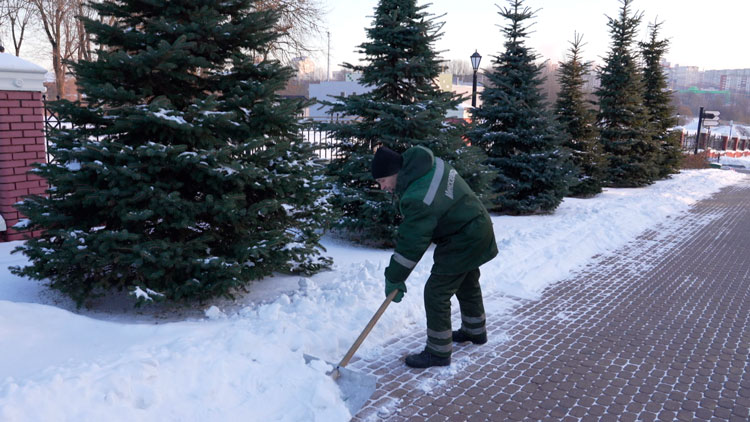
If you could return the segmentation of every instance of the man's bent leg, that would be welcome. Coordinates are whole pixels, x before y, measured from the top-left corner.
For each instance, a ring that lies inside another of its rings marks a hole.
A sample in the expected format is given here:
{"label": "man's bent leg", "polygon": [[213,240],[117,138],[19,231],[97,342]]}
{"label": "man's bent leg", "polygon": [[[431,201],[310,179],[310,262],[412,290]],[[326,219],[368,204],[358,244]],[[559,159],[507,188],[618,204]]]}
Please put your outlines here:
{"label": "man's bent leg", "polygon": [[427,322],[427,345],[426,350],[437,356],[444,357],[450,357],[452,352],[451,307],[450,299],[456,292],[464,279],[466,274],[449,275],[441,275],[431,274],[426,284],[424,291],[424,297]]}
{"label": "man's bent leg", "polygon": [[460,308],[462,323],[461,327],[457,334],[453,335],[455,341],[471,341],[477,344],[482,344],[487,341],[486,330],[486,320],[481,289],[479,284],[480,272],[478,268],[467,273],[456,293]]}

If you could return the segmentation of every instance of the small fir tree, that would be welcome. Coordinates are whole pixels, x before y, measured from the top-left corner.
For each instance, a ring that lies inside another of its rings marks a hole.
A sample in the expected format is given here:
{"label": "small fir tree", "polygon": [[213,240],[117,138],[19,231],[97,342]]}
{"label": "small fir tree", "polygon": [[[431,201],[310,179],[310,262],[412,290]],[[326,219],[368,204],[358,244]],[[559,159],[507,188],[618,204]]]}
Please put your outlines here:
{"label": "small fir tree", "polygon": [[601,192],[606,168],[606,160],[599,142],[596,126],[596,118],[595,111],[587,105],[583,92],[584,78],[590,71],[591,63],[583,61],[581,57],[582,38],[581,34],[575,34],[566,61],[560,62],[558,78],[560,89],[555,106],[555,114],[565,138],[565,145],[571,152],[571,159],[580,171],[577,182],[570,187],[570,196],[587,197],[595,195]]}
{"label": "small fir tree", "polygon": [[575,169],[570,163],[562,146],[562,137],[546,107],[542,92],[541,65],[535,64],[537,56],[525,43],[528,33],[527,21],[533,17],[532,11],[523,5],[523,0],[511,0],[509,8],[501,8],[499,14],[509,22],[502,28],[506,38],[504,52],[493,60],[493,68],[487,75],[491,85],[485,87],[481,94],[482,106],[471,111],[478,124],[468,135],[473,144],[480,146],[488,155],[488,162],[499,174],[492,184],[493,192],[497,194],[492,203],[492,210],[506,213],[523,214],[552,211],[560,204],[575,176]]}
{"label": "small fir tree", "polygon": [[612,40],[611,49],[604,61],[604,67],[600,69],[600,87],[596,92],[599,104],[598,125],[602,142],[609,161],[608,184],[615,187],[636,187],[650,184],[657,178],[659,149],[658,144],[654,141],[650,128],[648,111],[644,104],[644,88],[641,72],[636,63],[636,53],[632,50],[637,31],[642,18],[642,12],[631,13],[632,0],[621,0],[622,6],[617,19],[609,18],[608,24]]}
{"label": "small fir tree", "polygon": [[482,164],[484,156],[478,148],[467,145],[462,136],[465,132],[464,124],[446,122],[446,114],[457,107],[463,99],[453,93],[441,91],[435,82],[441,71],[441,62],[434,50],[434,44],[442,35],[439,31],[441,25],[413,0],[380,0],[376,8],[372,26],[367,29],[368,40],[358,47],[365,56],[364,65],[343,64],[346,69],[361,73],[360,83],[372,89],[364,94],[336,98],[337,102],[323,102],[331,107],[331,113],[352,118],[352,123],[328,124],[323,127],[341,142],[335,146],[339,156],[333,160],[329,168],[335,179],[335,196],[332,202],[343,214],[336,227],[352,239],[365,243],[386,246],[392,246],[399,219],[391,195],[378,190],[370,173],[370,165],[375,147],[381,144],[401,153],[410,147],[420,145],[430,148],[434,154],[452,164],[480,197],[485,194],[491,174],[488,168]]}
{"label": "small fir tree", "polygon": [[257,10],[257,1],[124,0],[116,2],[92,3],[102,20],[83,20],[101,47],[96,61],[74,65],[78,83],[87,103],[60,101],[53,106],[62,119],[75,127],[54,132],[50,151],[56,161],[36,169],[51,185],[47,197],[30,197],[17,207],[29,218],[28,227],[44,233],[19,248],[32,260],[29,266],[12,270],[17,274],[51,281],[51,286],[69,295],[80,305],[88,298],[113,288],[133,291],[139,299],[201,299],[231,294],[234,289],[279,270],[315,271],[331,263],[320,255],[319,235],[329,210],[323,193],[322,166],[315,164],[311,150],[300,140],[296,116],[305,104],[276,96],[293,71],[275,61],[260,60],[270,42],[279,35],[271,31],[277,15]]}
{"label": "small fir tree", "polygon": [[666,178],[671,174],[679,172],[683,156],[681,148],[679,133],[671,129],[679,124],[673,104],[671,92],[668,88],[666,76],[661,63],[664,56],[668,50],[669,40],[665,39],[659,39],[659,32],[663,22],[655,22],[649,25],[649,41],[640,43],[641,52],[644,62],[643,77],[645,89],[644,96],[644,104],[649,112],[649,121],[653,135],[653,139],[659,147],[659,155],[657,159],[658,172],[657,178]]}

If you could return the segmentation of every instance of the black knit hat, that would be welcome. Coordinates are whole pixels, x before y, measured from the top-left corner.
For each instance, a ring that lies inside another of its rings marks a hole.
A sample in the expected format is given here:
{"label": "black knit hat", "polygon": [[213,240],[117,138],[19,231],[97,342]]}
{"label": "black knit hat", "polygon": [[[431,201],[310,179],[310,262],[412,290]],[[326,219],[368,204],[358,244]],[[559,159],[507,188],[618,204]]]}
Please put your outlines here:
{"label": "black knit hat", "polygon": [[373,178],[377,179],[394,175],[398,173],[402,166],[403,160],[402,156],[398,153],[382,145],[375,153],[372,163],[371,170]]}

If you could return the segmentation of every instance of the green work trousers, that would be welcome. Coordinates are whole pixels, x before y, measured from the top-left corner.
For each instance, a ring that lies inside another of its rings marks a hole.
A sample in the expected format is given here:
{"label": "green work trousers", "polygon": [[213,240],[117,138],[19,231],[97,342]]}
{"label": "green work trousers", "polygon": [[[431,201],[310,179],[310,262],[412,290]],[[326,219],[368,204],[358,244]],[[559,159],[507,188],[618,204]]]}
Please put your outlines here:
{"label": "green work trousers", "polygon": [[462,323],[462,330],[472,335],[479,335],[486,332],[485,323],[485,315],[481,290],[479,283],[480,273],[478,268],[465,273],[448,275],[430,274],[424,290],[424,298],[427,322],[427,342],[426,349],[434,355],[445,357],[452,355],[451,299],[453,295],[457,296],[461,313]]}

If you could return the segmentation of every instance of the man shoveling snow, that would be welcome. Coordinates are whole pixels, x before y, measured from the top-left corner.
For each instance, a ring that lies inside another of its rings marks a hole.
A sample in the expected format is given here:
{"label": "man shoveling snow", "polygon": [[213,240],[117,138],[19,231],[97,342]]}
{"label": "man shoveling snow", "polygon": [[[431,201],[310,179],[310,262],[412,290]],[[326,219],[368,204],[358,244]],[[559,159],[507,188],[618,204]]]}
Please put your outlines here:
{"label": "man shoveling snow", "polygon": [[[486,344],[485,314],[479,280],[480,276],[479,267],[496,256],[498,252],[489,214],[478,198],[452,166],[434,156],[429,149],[419,146],[408,149],[403,155],[384,147],[377,149],[372,162],[372,174],[382,189],[397,195],[399,208],[404,221],[399,225],[395,250],[385,271],[385,293],[387,297],[395,288],[400,291],[393,300],[399,303],[407,289],[404,282],[431,243],[435,243],[434,264],[423,291],[427,322],[427,339],[424,351],[406,357],[405,362],[409,367],[420,368],[450,365],[453,342],[471,341],[475,344]],[[460,330],[452,331],[450,299],[455,294],[460,306],[462,324]]]}

